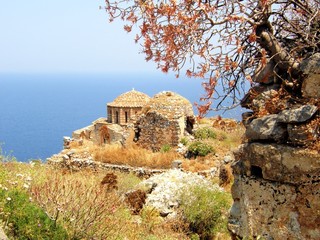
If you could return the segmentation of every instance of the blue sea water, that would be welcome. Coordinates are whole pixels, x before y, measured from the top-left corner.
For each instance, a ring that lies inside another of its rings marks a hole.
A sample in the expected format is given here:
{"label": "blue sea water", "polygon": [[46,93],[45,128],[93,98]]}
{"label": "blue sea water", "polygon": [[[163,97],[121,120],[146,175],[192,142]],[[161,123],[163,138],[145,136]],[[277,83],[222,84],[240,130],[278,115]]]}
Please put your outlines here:
{"label": "blue sea water", "polygon": [[[187,78],[177,79],[173,76],[161,74],[121,73],[114,73],[110,74],[0,74],[0,144],[4,153],[13,155],[20,161],[26,162],[32,159],[45,159],[62,150],[63,136],[71,136],[73,131],[86,126],[98,118],[106,116],[106,103],[110,102],[119,95],[134,88],[151,96],[161,91],[168,90],[176,92],[190,100],[191,103],[197,102],[203,93],[200,80]],[[224,116],[240,119],[241,111],[237,109],[224,114]],[[211,111],[210,115],[218,114]]]}

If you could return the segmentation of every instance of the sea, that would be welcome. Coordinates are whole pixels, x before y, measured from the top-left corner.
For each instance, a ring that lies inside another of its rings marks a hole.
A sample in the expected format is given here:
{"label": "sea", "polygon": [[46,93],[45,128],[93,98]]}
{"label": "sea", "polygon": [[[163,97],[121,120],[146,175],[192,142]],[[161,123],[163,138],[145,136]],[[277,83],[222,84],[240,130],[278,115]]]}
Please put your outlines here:
{"label": "sea", "polygon": [[[106,117],[106,104],[113,101],[119,95],[133,89],[140,91],[152,96],[162,91],[173,91],[185,97],[192,103],[198,102],[203,95],[204,91],[201,85],[201,80],[189,78],[177,78],[173,75],[158,73],[135,73],[73,74],[0,74],[0,145],[2,154],[14,156],[18,161],[27,162],[36,159],[44,161],[49,157],[61,151],[63,147],[63,137],[72,135],[73,131],[88,125],[99,117]],[[208,116],[220,115],[239,120],[242,112],[241,107],[225,112],[209,112]]]}

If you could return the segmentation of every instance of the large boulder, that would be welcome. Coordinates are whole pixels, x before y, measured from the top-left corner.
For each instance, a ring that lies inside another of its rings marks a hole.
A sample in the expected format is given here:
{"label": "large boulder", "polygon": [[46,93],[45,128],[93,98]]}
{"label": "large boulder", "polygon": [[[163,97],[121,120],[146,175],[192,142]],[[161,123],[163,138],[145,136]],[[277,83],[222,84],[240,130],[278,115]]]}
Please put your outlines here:
{"label": "large boulder", "polygon": [[299,108],[285,110],[281,111],[278,115],[278,120],[279,122],[290,123],[301,123],[305,122],[313,117],[318,110],[318,109],[316,106],[312,105],[305,105],[298,107]]}
{"label": "large boulder", "polygon": [[271,141],[280,142],[284,140],[286,136],[287,132],[286,125],[283,124],[278,121],[278,115],[276,114],[273,114],[252,120],[250,124],[247,126],[245,134],[247,139],[249,139],[249,141],[263,140],[267,140]]}

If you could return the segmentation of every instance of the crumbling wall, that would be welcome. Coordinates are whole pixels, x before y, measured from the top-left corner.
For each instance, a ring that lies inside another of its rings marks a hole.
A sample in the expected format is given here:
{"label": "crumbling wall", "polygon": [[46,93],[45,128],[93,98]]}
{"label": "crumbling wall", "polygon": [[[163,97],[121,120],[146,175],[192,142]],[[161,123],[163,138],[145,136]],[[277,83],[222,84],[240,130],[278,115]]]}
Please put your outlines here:
{"label": "crumbling wall", "polygon": [[149,112],[146,114],[141,115],[137,122],[135,127],[136,135],[135,139],[136,139],[138,145],[144,148],[150,149],[154,151],[160,151],[161,147],[167,144],[174,146],[177,146],[179,142],[182,133],[180,128],[179,119],[169,119],[162,115],[155,112]]}
{"label": "crumbling wall", "polygon": [[242,103],[244,107],[250,108],[254,112],[243,114],[243,121],[246,126],[246,134],[247,143],[241,146],[235,154],[236,161],[233,166],[234,180],[232,191],[234,203],[230,212],[229,228],[237,237],[244,238],[281,239],[320,239],[320,155],[319,151],[320,121],[319,111],[320,73],[320,54],[315,54],[301,63],[300,68],[304,79],[302,83],[301,93],[295,100],[282,94],[283,88],[271,79],[267,83],[258,81],[266,78],[259,76],[256,80],[259,84],[245,98]]}

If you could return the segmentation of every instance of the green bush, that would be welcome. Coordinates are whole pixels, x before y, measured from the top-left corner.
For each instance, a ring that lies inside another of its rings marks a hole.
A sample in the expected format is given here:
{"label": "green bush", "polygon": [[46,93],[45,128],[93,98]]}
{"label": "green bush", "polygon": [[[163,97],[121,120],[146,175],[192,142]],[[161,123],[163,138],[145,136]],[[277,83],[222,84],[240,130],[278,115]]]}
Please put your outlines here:
{"label": "green bush", "polygon": [[171,149],[171,145],[169,144],[165,144],[161,147],[160,152],[165,153],[170,151]]}
{"label": "green bush", "polygon": [[184,138],[181,138],[180,143],[184,145],[185,147],[187,145],[189,141],[188,140],[186,137],[182,137]]}
{"label": "green bush", "polygon": [[194,156],[205,156],[210,153],[212,153],[214,152],[214,148],[211,145],[198,141],[191,143],[190,146],[188,148],[189,153]]}
{"label": "green bush", "polygon": [[194,186],[183,193],[181,200],[181,208],[184,216],[188,222],[190,227],[190,230],[199,235],[200,239],[211,239],[218,233],[224,233],[228,234],[227,225],[227,212],[231,206],[232,200],[231,193],[223,192],[219,190],[214,190],[204,187],[198,186]]}
{"label": "green bush", "polygon": [[51,220],[43,210],[30,201],[28,194],[24,192],[16,190],[11,190],[7,191],[3,190],[0,190],[0,197],[2,200],[1,204],[2,208],[2,212],[0,218],[5,224],[5,226],[8,230],[7,231],[8,236],[17,239],[58,239],[56,240],[64,239],[68,239],[68,235],[64,228],[59,225],[55,221]]}
{"label": "green bush", "polygon": [[216,139],[217,135],[216,134],[211,128],[205,127],[206,128],[201,128],[195,131],[194,134],[195,138],[198,139],[202,139],[200,140],[207,139]]}

